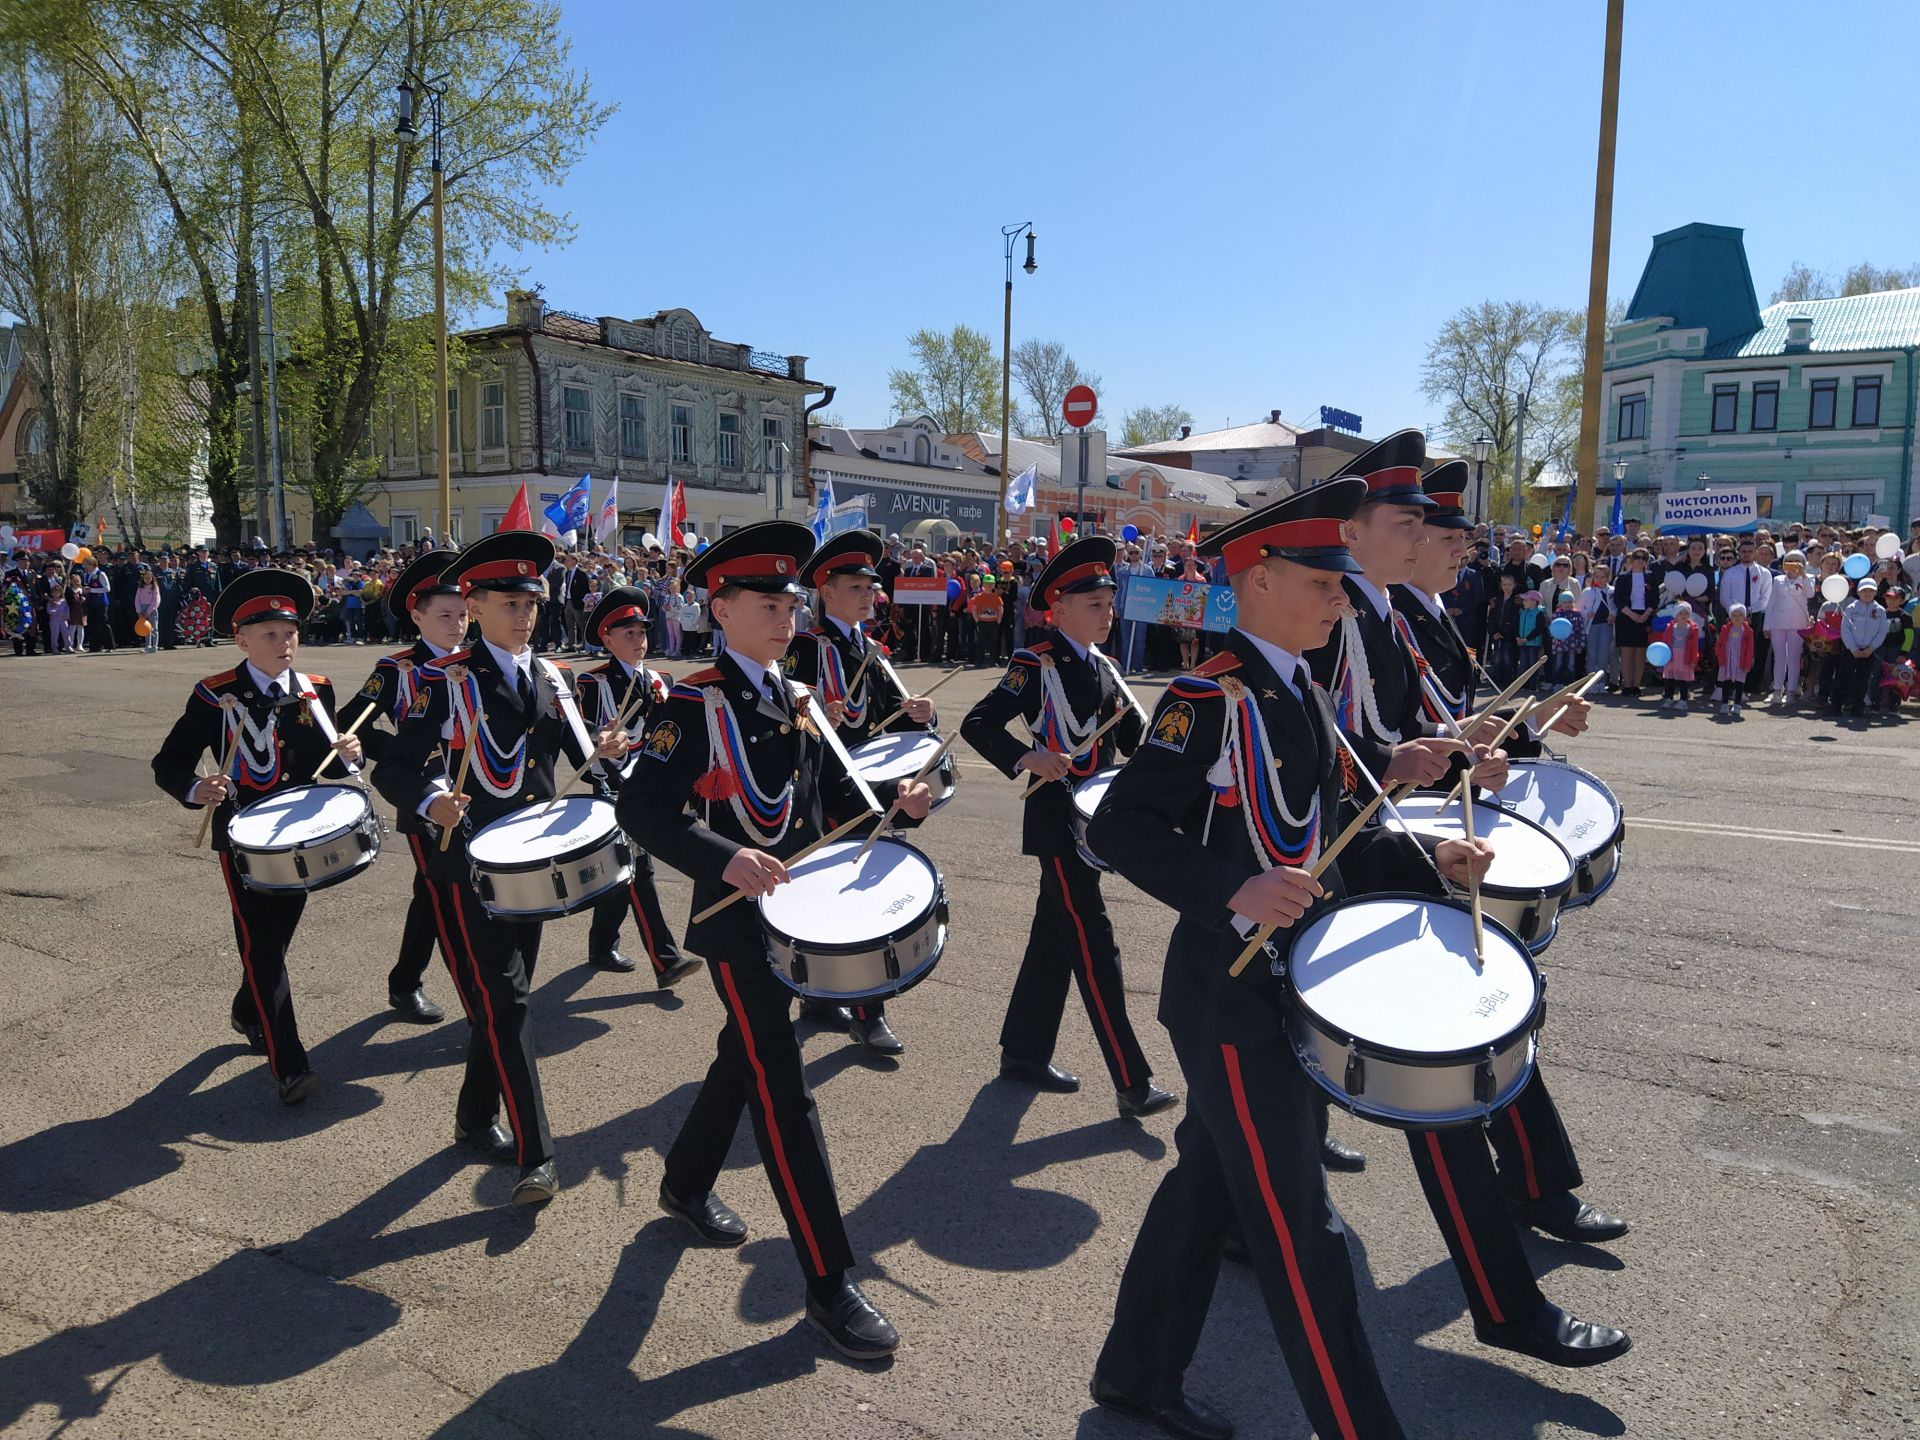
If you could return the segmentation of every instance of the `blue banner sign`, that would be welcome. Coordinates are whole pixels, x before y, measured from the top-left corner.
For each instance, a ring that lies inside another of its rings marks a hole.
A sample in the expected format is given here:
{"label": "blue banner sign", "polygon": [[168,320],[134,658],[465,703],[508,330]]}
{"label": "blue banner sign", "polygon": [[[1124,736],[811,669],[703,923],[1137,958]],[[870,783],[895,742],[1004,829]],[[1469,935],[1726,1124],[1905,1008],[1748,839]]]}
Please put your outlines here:
{"label": "blue banner sign", "polygon": [[1231,586],[1130,576],[1122,576],[1121,617],[1123,621],[1165,625],[1223,633],[1234,627],[1237,612]]}
{"label": "blue banner sign", "polygon": [[1362,433],[1362,420],[1358,415],[1334,407],[1322,406],[1319,411],[1321,423],[1332,428],[1343,430],[1357,435]]}

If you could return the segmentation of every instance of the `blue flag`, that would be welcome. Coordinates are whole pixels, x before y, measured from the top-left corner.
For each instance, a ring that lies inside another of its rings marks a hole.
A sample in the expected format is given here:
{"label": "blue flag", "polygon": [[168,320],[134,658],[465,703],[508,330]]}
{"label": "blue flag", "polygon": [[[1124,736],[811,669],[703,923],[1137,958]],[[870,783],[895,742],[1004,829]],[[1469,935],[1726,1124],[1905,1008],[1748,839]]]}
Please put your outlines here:
{"label": "blue flag", "polygon": [[822,544],[827,537],[829,521],[835,504],[832,485],[831,474],[827,474],[823,479],[819,489],[817,507],[811,522],[811,528],[816,544]]}
{"label": "blue flag", "polygon": [[1563,513],[1556,531],[1555,539],[1557,545],[1564,542],[1571,528],[1570,522],[1571,510],[1574,494],[1574,487],[1569,485],[1566,499],[1563,509]]}
{"label": "blue flag", "polygon": [[590,475],[583,475],[560,497],[544,507],[543,513],[553,534],[571,544],[574,536],[587,529],[590,504]]}

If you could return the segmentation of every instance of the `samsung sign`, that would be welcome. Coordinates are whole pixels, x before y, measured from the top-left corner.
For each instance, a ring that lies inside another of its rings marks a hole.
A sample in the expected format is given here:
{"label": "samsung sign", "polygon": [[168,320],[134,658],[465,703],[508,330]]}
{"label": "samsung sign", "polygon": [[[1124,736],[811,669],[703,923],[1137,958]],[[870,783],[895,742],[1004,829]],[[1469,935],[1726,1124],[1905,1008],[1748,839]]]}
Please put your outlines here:
{"label": "samsung sign", "polygon": [[1321,406],[1319,413],[1322,425],[1358,435],[1362,433],[1362,425],[1361,416],[1329,406]]}
{"label": "samsung sign", "polygon": [[[986,534],[990,528],[991,500],[989,496],[902,488],[834,472],[832,478],[836,506],[857,498],[865,501],[868,525],[892,533],[925,519],[945,520],[964,532]],[[824,478],[824,472],[814,478]]]}

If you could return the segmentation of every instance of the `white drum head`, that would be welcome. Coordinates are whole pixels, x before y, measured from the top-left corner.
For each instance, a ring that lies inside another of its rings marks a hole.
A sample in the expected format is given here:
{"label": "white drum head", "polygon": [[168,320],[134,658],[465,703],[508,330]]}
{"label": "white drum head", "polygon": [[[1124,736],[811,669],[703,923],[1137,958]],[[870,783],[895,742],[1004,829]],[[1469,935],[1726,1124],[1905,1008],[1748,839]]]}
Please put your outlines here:
{"label": "white drum head", "polygon": [[1599,780],[1577,767],[1554,761],[1525,760],[1509,762],[1509,781],[1499,793],[1499,799],[1521,817],[1543,827],[1577,857],[1586,858],[1606,846],[1618,835],[1622,813],[1617,801]]}
{"label": "white drum head", "polygon": [[1113,766],[1101,770],[1079,784],[1073,792],[1074,805],[1083,821],[1091,821],[1121,767]]}
{"label": "white drum head", "polygon": [[937,871],[926,857],[903,843],[881,837],[855,866],[853,859],[862,842],[842,840],[817,851],[790,869],[790,881],[758,901],[767,923],[801,947],[868,944],[899,932],[930,913],[940,893]]}
{"label": "white drum head", "polygon": [[1522,949],[1495,928],[1484,928],[1484,967],[1475,970],[1471,916],[1468,912],[1411,898],[1381,898],[1338,904],[1309,924],[1296,938],[1287,961],[1292,985],[1309,1008],[1333,1026],[1363,1041],[1421,1055],[1481,1051],[1522,1025],[1538,999],[1539,977]]}
{"label": "white drum head", "polygon": [[230,840],[246,848],[275,849],[306,844],[339,833],[362,819],[370,809],[365,793],[356,787],[337,784],[319,784],[291,788],[268,795],[232,818],[229,827]]}
{"label": "white drum head", "polygon": [[548,810],[545,802],[528,805],[521,811],[488,824],[469,839],[469,857],[481,864],[507,867],[546,860],[600,842],[617,828],[613,806],[593,796],[570,796]]}
{"label": "white drum head", "polygon": [[[1476,837],[1491,844],[1496,854],[1483,883],[1505,890],[1550,892],[1571,884],[1575,869],[1569,851],[1543,828],[1486,802],[1475,802],[1474,819]],[[1445,839],[1465,838],[1458,801],[1441,809],[1442,796],[1416,795],[1395,803],[1412,831]]]}
{"label": "white drum head", "polygon": [[926,732],[908,732],[903,734],[887,734],[853,748],[848,754],[853,766],[872,788],[882,782],[912,779],[943,743],[938,735]]}

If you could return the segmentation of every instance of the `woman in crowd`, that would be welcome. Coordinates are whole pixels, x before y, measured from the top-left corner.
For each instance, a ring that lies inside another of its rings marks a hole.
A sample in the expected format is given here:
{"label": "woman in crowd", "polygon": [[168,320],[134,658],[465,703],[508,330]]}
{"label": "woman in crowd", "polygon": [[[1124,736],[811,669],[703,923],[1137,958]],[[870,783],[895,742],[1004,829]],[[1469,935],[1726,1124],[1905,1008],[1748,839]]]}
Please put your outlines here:
{"label": "woman in crowd", "polygon": [[1577,607],[1585,629],[1585,672],[1590,673],[1597,671],[1604,673],[1606,688],[1617,689],[1619,684],[1618,667],[1615,661],[1614,617],[1615,609],[1611,572],[1607,564],[1595,562],[1589,568],[1586,584],[1580,592]]}
{"label": "woman in crowd", "polygon": [[1659,586],[1649,572],[1650,553],[1643,546],[1630,552],[1627,572],[1618,577],[1614,585],[1615,615],[1615,641],[1620,657],[1620,694],[1637,699],[1642,693],[1645,675],[1645,656],[1651,620],[1658,603]]}

